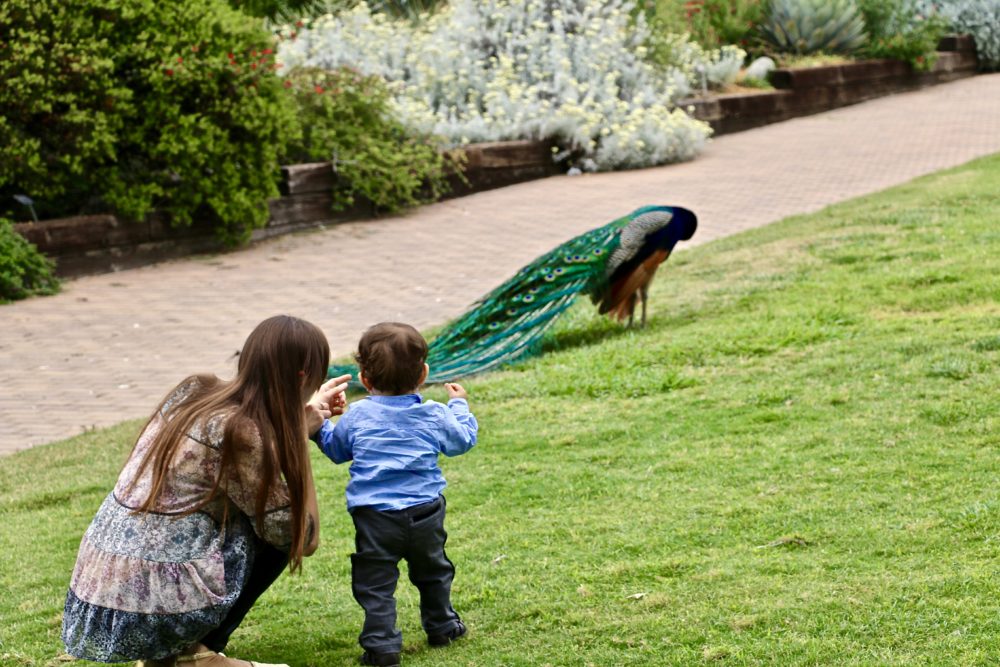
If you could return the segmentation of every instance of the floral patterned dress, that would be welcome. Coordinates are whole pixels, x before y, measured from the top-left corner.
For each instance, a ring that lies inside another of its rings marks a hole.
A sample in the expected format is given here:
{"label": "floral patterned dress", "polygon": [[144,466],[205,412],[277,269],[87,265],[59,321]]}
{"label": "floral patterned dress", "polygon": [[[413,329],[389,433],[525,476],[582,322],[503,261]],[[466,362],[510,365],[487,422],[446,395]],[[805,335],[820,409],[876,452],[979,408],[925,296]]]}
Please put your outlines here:
{"label": "floral patterned dress", "polygon": [[[187,516],[180,516],[200,502],[213,487],[219,468],[223,433],[230,413],[216,414],[198,422],[188,433],[172,462],[155,511],[138,514],[132,513],[148,496],[152,480],[151,470],[137,477],[139,465],[173,407],[188,397],[198,380],[191,380],[178,387],[143,432],[112,493],[104,500],[82,540],[65,605],[62,636],[68,654],[93,661],[114,662],[138,659],[161,659],[175,654],[220,624],[239,595],[252,567],[255,499],[263,447],[258,435],[239,440],[237,463],[221,484],[224,489],[208,504]],[[267,501],[261,539],[286,551],[292,539],[287,485],[277,480]]]}

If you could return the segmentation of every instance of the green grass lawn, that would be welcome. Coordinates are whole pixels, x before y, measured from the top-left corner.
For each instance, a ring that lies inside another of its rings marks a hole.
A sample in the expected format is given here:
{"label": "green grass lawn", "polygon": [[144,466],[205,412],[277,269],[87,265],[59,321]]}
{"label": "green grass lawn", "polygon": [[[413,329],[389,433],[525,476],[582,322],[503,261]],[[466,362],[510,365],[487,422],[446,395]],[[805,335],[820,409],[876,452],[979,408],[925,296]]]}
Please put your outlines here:
{"label": "green grass lawn", "polygon": [[[398,594],[407,665],[952,665],[995,664],[1000,654],[1000,510],[997,373],[1000,356],[1000,155],[888,191],[680,253],[660,270],[647,329],[626,331],[581,304],[550,339],[545,357],[467,383],[481,427],[480,444],[466,456],[442,462],[449,486],[449,554],[458,567],[453,601],[471,629],[469,638],[448,649],[430,650],[423,641],[414,589],[405,582]],[[59,665],[61,605],[81,536],[114,478],[138,426],[133,422],[0,459],[0,665]],[[283,577],[253,611],[230,645],[230,654],[297,667],[356,664],[361,613],[350,595],[349,560],[354,535],[342,496],[348,470],[315,457],[323,520],[323,545],[299,576]]]}

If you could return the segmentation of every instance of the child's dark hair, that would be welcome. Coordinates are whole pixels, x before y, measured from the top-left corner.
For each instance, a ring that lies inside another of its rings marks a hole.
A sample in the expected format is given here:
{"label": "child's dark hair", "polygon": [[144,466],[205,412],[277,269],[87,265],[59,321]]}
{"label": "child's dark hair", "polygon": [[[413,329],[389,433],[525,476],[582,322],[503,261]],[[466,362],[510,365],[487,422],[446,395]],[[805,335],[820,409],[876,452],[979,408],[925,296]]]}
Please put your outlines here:
{"label": "child's dark hair", "polygon": [[383,393],[391,395],[401,395],[415,390],[420,382],[428,352],[428,346],[422,335],[412,326],[396,322],[384,322],[371,327],[364,332],[359,343],[355,359],[364,375],[373,388]]}

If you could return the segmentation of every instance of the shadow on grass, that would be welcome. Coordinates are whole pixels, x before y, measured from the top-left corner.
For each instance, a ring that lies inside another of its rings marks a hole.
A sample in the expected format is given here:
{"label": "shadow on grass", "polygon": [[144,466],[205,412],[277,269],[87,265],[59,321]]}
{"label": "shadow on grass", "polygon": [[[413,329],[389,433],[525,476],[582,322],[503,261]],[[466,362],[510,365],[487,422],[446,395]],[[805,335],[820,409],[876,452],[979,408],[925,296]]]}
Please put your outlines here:
{"label": "shadow on grass", "polygon": [[545,354],[551,352],[577,348],[619,338],[628,333],[629,329],[624,325],[608,318],[595,316],[576,326],[564,328],[560,327],[544,336],[537,350],[538,354]]}

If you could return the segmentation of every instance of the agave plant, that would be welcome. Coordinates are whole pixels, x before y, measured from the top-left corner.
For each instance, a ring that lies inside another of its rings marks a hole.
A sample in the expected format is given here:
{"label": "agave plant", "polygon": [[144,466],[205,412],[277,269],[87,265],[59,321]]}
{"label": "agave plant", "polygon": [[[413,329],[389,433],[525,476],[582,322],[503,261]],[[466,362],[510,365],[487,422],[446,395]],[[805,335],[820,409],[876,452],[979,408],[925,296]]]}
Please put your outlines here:
{"label": "agave plant", "polygon": [[849,53],[859,48],[866,40],[864,20],[856,5],[854,0],[771,0],[767,15],[760,25],[763,38],[783,53],[809,54],[821,51],[835,53]]}

